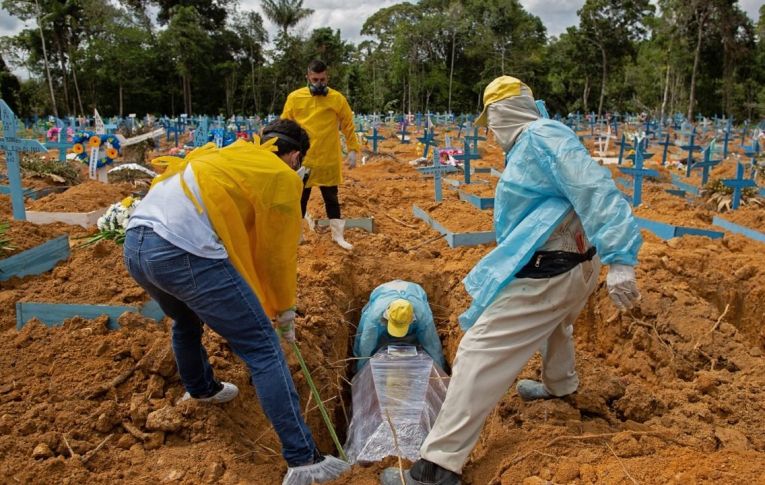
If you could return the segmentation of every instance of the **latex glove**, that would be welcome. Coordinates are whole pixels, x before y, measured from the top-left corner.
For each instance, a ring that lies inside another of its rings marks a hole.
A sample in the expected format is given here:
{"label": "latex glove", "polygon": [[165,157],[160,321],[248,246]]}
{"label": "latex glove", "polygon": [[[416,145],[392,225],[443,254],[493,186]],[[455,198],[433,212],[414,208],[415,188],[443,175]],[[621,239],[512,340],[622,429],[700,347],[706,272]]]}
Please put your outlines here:
{"label": "latex glove", "polygon": [[355,168],[357,160],[357,152],[353,151],[352,151],[348,153],[347,159],[349,168],[351,169]]}
{"label": "latex glove", "polygon": [[287,310],[278,315],[276,320],[277,322],[277,332],[283,339],[289,343],[292,343],[296,341],[295,334],[295,330],[294,326],[295,324],[296,312],[293,310]]}
{"label": "latex glove", "polygon": [[617,307],[621,310],[626,310],[631,309],[640,298],[640,294],[638,290],[633,266],[617,264],[610,265],[607,277],[607,284],[608,292]]}

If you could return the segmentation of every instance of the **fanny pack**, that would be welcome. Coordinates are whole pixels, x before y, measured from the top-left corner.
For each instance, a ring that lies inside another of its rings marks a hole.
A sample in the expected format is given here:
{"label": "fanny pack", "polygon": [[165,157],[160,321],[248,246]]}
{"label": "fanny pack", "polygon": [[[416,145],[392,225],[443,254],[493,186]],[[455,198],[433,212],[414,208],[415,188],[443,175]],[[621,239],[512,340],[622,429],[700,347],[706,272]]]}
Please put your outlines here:
{"label": "fanny pack", "polygon": [[562,251],[538,251],[534,253],[531,260],[519,271],[515,275],[516,278],[530,278],[535,279],[550,278],[564,273],[569,271],[581,263],[592,260],[596,253],[596,249],[593,245],[584,253],[578,253]]}

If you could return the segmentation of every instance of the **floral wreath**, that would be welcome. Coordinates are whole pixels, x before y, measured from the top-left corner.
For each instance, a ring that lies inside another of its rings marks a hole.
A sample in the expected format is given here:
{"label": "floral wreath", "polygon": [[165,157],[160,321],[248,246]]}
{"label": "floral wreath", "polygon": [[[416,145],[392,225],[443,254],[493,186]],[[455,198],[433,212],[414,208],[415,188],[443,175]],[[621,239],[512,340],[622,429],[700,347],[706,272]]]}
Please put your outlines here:
{"label": "floral wreath", "polygon": [[95,148],[99,149],[97,163],[97,167],[101,168],[108,165],[111,165],[120,154],[120,144],[119,140],[116,136],[108,134],[94,134],[90,132],[84,131],[76,133],[72,140],[74,144],[72,148],[78,159],[84,163],[88,163],[90,157],[89,150]]}

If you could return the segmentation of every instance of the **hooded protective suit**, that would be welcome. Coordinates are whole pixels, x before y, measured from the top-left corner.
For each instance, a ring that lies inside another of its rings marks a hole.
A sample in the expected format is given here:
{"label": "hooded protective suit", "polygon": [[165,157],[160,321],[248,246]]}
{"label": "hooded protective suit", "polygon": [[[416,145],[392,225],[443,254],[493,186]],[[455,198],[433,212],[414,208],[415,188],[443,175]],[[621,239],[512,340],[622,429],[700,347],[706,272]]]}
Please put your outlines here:
{"label": "hooded protective suit", "polygon": [[506,167],[496,188],[494,221],[497,246],[474,267],[464,280],[465,288],[473,298],[472,306],[460,317],[460,325],[465,330],[471,327],[500,291],[513,280],[514,276],[531,258],[534,252],[542,246],[556,227],[572,209],[579,217],[589,240],[596,248],[601,261],[605,264],[635,265],[642,239],[629,205],[615,185],[608,170],[598,165],[590,156],[573,131],[555,120],[541,119],[530,93],[494,102],[488,111],[489,123],[506,152]]}
{"label": "hooded protective suit", "polygon": [[167,166],[166,171],[152,182],[157,183],[185,170],[190,164],[198,185],[202,200],[197,200],[182,178],[178,178],[186,194],[200,211],[206,209],[211,225],[224,246],[233,265],[251,287],[268,315],[272,317],[294,306],[296,302],[297,248],[301,227],[300,199],[303,184],[298,174],[273,153],[276,149],[275,138],[261,145],[257,139],[252,144],[241,139],[220,150],[212,142],[191,152],[184,158],[166,156],[155,159],[153,163]]}
{"label": "hooded protective suit", "polygon": [[305,187],[322,186],[337,186],[342,184],[342,152],[338,129],[344,134],[348,151],[359,151],[360,146],[355,134],[353,114],[345,97],[339,92],[329,87],[327,96],[313,96],[306,86],[290,93],[284,106],[281,118],[296,121],[308,132],[311,144],[302,165],[312,170]]}
{"label": "hooded protective suit", "polygon": [[[381,338],[387,333],[387,325],[382,316],[392,301],[403,298],[413,304],[415,317],[408,330],[407,337],[413,337],[439,366],[443,369],[445,365],[442,348],[435,326],[431,310],[424,290],[419,284],[399,280],[395,280],[379,286],[372,291],[368,302],[363,309],[354,344],[354,356],[359,357],[371,357],[377,349]],[[360,359],[357,367],[360,371],[367,363],[368,359]]]}

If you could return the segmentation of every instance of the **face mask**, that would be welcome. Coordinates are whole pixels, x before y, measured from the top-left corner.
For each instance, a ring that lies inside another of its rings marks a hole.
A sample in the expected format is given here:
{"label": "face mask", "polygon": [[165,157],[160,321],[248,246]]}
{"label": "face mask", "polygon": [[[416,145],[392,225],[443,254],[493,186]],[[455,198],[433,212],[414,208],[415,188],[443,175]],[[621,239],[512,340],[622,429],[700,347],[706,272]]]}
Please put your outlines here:
{"label": "face mask", "polygon": [[314,84],[309,82],[308,87],[311,95],[316,96],[327,96],[328,92],[328,87],[326,83],[319,82]]}
{"label": "face mask", "polygon": [[518,96],[511,98],[502,100],[490,105],[488,115],[488,124],[495,136],[496,141],[503,149],[506,153],[510,151],[518,138],[529,124],[540,118],[539,112],[532,97],[528,96]]}
{"label": "face mask", "polygon": [[300,179],[304,179],[305,177],[308,173],[308,168],[304,166],[301,166],[296,172]]}

